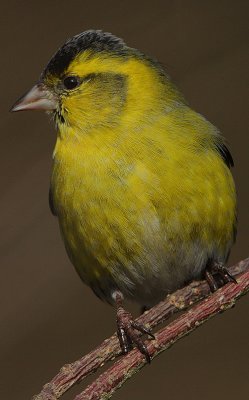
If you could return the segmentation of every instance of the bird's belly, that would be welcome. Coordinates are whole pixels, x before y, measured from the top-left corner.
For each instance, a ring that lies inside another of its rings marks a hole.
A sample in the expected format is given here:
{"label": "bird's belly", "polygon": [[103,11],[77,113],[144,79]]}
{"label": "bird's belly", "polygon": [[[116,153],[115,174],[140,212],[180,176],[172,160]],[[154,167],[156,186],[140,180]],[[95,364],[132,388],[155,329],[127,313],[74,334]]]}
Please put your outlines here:
{"label": "bird's belly", "polygon": [[[105,202],[97,206],[89,205],[81,208],[82,200],[77,200],[77,196],[69,201],[63,213],[59,218],[62,233],[68,254],[72,262],[83,281],[90,286],[100,298],[112,303],[112,293],[116,290],[121,290],[125,297],[142,304],[151,305],[161,300],[164,296],[182,286],[187,282],[200,276],[209,258],[215,257],[221,261],[225,261],[232,242],[227,240],[225,247],[221,246],[223,232],[216,232],[213,225],[200,225],[192,226],[193,232],[190,232],[189,222],[186,215],[180,223],[181,214],[175,214],[174,219],[166,224],[161,220],[153,207],[147,207],[146,212],[141,213],[141,209],[136,209],[136,205],[128,212],[126,208],[112,206]],[[194,232],[201,227],[202,232]],[[174,221],[177,216],[177,223]]]}
{"label": "bird's belly", "polygon": [[112,292],[120,289],[126,297],[145,304],[143,299],[157,296],[158,290],[163,291],[172,289],[171,279],[175,280],[171,273],[165,267],[166,250],[164,233],[161,228],[159,219],[153,208],[148,205],[143,211],[135,204],[126,206],[111,204],[106,201],[97,205],[92,201],[87,205],[86,200],[82,208],[83,198],[78,204],[77,196],[66,202],[67,206],[59,217],[60,226],[66,249],[69,257],[83,281],[91,287],[100,298],[112,303]]}
{"label": "bird's belly", "polygon": [[[78,169],[68,168],[70,175],[58,169],[53,171],[52,182],[53,194],[62,234],[69,257],[84,282],[89,285],[100,298],[112,303],[112,294],[114,290],[121,290],[124,296],[142,304],[151,305],[192,279],[200,277],[209,258],[224,262],[232,245],[235,220],[235,199],[232,178],[223,174],[223,169],[215,180],[211,174],[202,177],[196,176],[196,183],[190,185],[186,179],[176,178],[176,182],[183,181],[179,191],[172,179],[158,184],[154,176],[150,177],[146,175],[146,180],[141,181],[141,174],[137,173],[123,183],[121,179],[115,179],[114,174],[106,174],[104,170],[97,178],[90,171],[86,174]],[[84,181],[81,177],[88,177]]]}

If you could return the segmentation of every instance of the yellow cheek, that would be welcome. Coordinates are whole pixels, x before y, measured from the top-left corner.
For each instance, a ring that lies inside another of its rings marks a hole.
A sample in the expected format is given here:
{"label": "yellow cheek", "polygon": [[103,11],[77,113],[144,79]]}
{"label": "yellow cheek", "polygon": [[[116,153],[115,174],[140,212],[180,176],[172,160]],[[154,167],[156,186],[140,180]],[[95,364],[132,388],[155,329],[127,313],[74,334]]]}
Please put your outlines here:
{"label": "yellow cheek", "polygon": [[[93,73],[95,74],[108,73],[118,74],[126,78],[127,82],[127,89],[124,113],[121,116],[121,121],[129,126],[135,121],[141,118],[146,119],[152,110],[159,110],[162,106],[162,92],[165,88],[164,84],[160,83],[160,79],[157,71],[147,64],[147,63],[135,58],[121,59],[117,57],[106,57],[102,55],[89,58],[89,52],[85,52],[77,57],[70,65],[66,73],[69,75],[75,74],[83,77]],[[71,103],[65,101],[65,106],[69,109],[77,107],[80,109],[78,101],[80,101],[82,105],[81,111],[98,118],[98,111],[99,113],[98,105],[101,105],[101,113],[105,114],[109,114],[110,110],[106,109],[108,103],[113,102],[117,111],[119,96],[115,97],[115,93],[112,93],[112,100],[106,96],[104,88],[100,89],[97,95],[92,89],[91,84],[87,85],[82,90],[82,97],[77,98]],[[176,100],[179,95],[172,90],[168,94],[168,102]]]}

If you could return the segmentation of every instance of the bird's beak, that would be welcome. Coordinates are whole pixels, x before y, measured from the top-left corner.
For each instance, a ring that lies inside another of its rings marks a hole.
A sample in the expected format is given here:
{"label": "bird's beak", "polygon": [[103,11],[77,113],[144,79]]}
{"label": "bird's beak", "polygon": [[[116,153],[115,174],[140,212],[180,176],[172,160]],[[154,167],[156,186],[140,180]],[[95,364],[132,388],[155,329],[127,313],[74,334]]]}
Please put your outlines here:
{"label": "bird's beak", "polygon": [[28,110],[40,110],[51,111],[57,108],[57,100],[53,94],[42,84],[38,83],[29,91],[16,102],[11,109],[12,112]]}

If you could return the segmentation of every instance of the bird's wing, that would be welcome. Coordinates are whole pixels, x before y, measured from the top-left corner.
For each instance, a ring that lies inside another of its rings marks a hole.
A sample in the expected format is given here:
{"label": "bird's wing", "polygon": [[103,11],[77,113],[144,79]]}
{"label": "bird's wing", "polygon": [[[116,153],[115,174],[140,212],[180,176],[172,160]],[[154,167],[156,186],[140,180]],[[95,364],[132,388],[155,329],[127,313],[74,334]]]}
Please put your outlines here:
{"label": "bird's wing", "polygon": [[54,216],[57,216],[53,200],[53,196],[52,191],[50,186],[49,191],[49,205],[51,212]]}
{"label": "bird's wing", "polygon": [[226,146],[223,142],[218,142],[220,143],[216,143],[216,148],[222,158],[228,167],[230,168],[234,166],[234,162],[232,156],[230,152]]}

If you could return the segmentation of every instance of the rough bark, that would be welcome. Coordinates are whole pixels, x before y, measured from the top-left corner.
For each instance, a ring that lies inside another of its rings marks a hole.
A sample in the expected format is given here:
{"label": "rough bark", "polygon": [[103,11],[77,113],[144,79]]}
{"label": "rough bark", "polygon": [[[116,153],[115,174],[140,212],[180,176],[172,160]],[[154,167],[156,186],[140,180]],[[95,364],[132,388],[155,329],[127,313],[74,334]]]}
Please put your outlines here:
{"label": "rough bark", "polygon": [[[229,271],[237,280],[238,284],[230,283],[224,286],[214,293],[210,295],[210,289],[205,281],[194,282],[170,295],[163,301],[141,316],[136,320],[151,328],[154,328],[164,321],[170,316],[180,310],[184,310],[199,301],[199,303],[188,310],[156,334],[156,340],[147,342],[149,353],[153,358],[169,347],[182,337],[195,329],[201,324],[213,316],[232,307],[237,299],[249,290],[249,257],[229,269]],[[107,362],[117,357],[120,353],[119,343],[116,334],[107,339],[93,351],[75,362],[64,366],[58,374],[53,378],[51,382],[45,385],[40,394],[34,396],[33,400],[53,400],[57,399],[74,384],[89,375],[93,373]],[[74,400],[90,400],[107,399],[129,378],[141,369],[146,363],[145,359],[136,348],[116,362],[106,371],[101,375],[80,394]]]}

